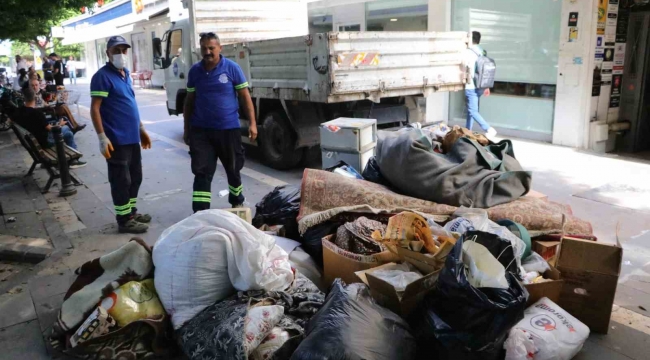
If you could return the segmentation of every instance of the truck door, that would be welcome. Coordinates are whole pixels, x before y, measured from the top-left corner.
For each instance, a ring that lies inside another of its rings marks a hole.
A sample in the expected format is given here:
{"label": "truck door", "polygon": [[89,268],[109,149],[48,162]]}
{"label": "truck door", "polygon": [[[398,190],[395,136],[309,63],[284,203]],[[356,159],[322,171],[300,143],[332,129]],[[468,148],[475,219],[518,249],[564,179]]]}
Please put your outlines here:
{"label": "truck door", "polygon": [[165,84],[167,96],[167,105],[169,114],[178,114],[182,113],[183,103],[185,92],[188,70],[189,71],[188,54],[183,54],[184,51],[188,51],[192,48],[188,46],[183,46],[184,28],[171,29],[166,35],[165,80]]}

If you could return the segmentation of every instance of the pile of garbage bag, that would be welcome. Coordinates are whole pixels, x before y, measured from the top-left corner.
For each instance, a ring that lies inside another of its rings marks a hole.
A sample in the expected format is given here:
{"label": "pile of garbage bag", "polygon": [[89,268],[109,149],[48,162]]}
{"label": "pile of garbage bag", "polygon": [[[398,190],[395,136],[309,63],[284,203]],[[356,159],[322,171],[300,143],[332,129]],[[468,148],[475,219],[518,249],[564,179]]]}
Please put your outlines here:
{"label": "pile of garbage bag", "polygon": [[203,210],[165,229],[152,248],[136,238],[115,251],[87,263],[77,270],[77,279],[69,289],[51,335],[53,347],[69,355],[87,359],[142,359],[183,355],[189,359],[341,359],[448,359],[569,360],[580,351],[590,332],[583,319],[560,307],[563,282],[555,262],[557,249],[538,250],[532,244],[541,237],[573,235],[594,240],[590,224],[575,217],[566,206],[526,196],[531,184],[531,173],[521,170],[509,140],[495,144],[467,130],[442,126],[414,127],[380,135],[376,158],[371,159],[361,174],[343,162],[325,171],[305,169],[301,187],[286,185],[275,188],[256,204],[255,218],[246,220],[227,210]]}

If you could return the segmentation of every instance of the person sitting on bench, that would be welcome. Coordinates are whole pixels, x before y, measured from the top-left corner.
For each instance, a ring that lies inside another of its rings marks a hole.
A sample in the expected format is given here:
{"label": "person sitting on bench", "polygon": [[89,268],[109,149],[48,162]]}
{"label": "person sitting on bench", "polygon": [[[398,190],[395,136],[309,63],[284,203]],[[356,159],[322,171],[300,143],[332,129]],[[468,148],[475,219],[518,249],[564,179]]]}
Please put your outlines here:
{"label": "person sitting on bench", "polygon": [[[73,116],[69,107],[65,104],[60,104],[54,108],[54,113],[58,116],[65,116],[69,120],[71,129],[75,133],[84,129],[88,125],[84,124],[80,125]],[[46,105],[42,98],[41,81],[36,77],[31,77],[29,83],[32,89],[35,93],[36,99],[36,108],[42,108]]]}
{"label": "person sitting on bench", "polygon": [[[43,148],[49,148],[54,146],[54,138],[51,130],[54,125],[48,123],[45,116],[42,111],[35,109],[36,101],[36,96],[31,87],[27,87],[23,89],[24,101],[24,106],[20,108],[13,114],[12,119],[14,121],[32,134]],[[77,146],[74,140],[74,135],[68,126],[63,126],[67,123],[61,119],[58,124],[61,128],[61,132],[65,143],[73,149],[77,150]],[[74,160],[69,163],[70,168],[77,168],[85,166],[87,163],[79,160]]]}

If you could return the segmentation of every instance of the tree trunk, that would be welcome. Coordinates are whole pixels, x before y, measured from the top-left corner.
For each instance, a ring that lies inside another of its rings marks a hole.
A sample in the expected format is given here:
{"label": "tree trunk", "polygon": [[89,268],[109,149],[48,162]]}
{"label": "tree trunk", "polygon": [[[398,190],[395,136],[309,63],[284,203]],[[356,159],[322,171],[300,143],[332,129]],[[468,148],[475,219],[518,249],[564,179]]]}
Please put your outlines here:
{"label": "tree trunk", "polygon": [[46,38],[44,45],[45,46],[41,46],[38,39],[36,38],[34,38],[34,44],[37,49],[41,52],[41,57],[47,56],[48,55],[47,51],[47,47],[50,45],[51,39],[49,35]]}

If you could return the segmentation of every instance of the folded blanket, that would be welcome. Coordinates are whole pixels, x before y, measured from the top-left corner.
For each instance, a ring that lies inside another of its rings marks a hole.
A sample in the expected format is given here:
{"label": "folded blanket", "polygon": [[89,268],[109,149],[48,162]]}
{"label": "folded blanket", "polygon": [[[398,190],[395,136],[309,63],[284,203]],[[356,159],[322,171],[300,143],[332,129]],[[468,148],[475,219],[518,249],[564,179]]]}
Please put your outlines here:
{"label": "folded blanket", "polygon": [[[398,194],[381,185],[362,180],[348,178],[337,174],[319,170],[307,169],[303,173],[301,206],[299,216],[299,227],[301,232],[345,212],[353,212],[363,214],[398,213],[405,210],[417,211],[428,214],[437,215],[436,221],[444,221],[444,217],[453,214],[457,207],[445,205]],[[590,223],[573,216],[569,206],[530,197],[523,197],[515,201],[487,209],[489,218],[494,221],[509,219],[521,224],[534,236],[562,232],[563,216],[566,216],[565,233],[580,235],[591,235],[593,231]]]}
{"label": "folded blanket", "polygon": [[84,264],[75,271],[77,277],[66,294],[57,320],[53,326],[53,337],[61,336],[68,332],[73,331],[84,321],[97,306],[101,300],[122,285],[130,281],[139,281],[152,276],[153,264],[151,257],[151,250],[144,241],[138,238],[133,238],[132,240],[113,252],[90,261]]}
{"label": "folded blanket", "polygon": [[400,193],[422,199],[450,205],[480,208],[488,208],[513,201],[524,195],[530,190],[532,174],[523,170],[515,158],[511,142],[506,140],[494,145],[484,147],[475,141],[467,138],[459,138],[446,155],[434,152],[429,138],[424,135],[420,129],[407,129],[394,132],[379,132],[376,158],[381,173]]}

